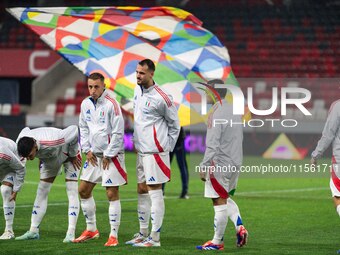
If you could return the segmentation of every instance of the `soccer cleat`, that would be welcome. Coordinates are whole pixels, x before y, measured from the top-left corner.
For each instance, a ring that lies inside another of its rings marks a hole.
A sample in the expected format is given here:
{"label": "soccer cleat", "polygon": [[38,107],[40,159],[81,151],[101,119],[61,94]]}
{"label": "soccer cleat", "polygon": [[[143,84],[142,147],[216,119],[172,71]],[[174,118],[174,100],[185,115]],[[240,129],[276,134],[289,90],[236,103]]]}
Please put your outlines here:
{"label": "soccer cleat", "polygon": [[238,228],[237,235],[236,233],[237,239],[237,247],[241,247],[247,244],[248,234],[248,232],[243,225],[240,225]]}
{"label": "soccer cleat", "polygon": [[88,241],[94,239],[98,239],[99,237],[99,232],[98,230],[94,231],[91,231],[85,230],[78,238],[73,240],[73,243],[79,243]]}
{"label": "soccer cleat", "polygon": [[40,239],[40,237],[39,233],[31,232],[32,231],[28,231],[23,235],[15,238],[15,240],[36,240]]}
{"label": "soccer cleat", "polygon": [[104,245],[105,246],[116,246],[118,245],[118,241],[116,237],[112,236],[110,236],[108,240]]}
{"label": "soccer cleat", "polygon": [[133,247],[160,247],[161,245],[159,240],[158,242],[153,240],[151,236],[147,237],[144,241],[137,243],[133,244]]}
{"label": "soccer cleat", "polygon": [[145,240],[146,239],[141,233],[137,233],[132,237],[134,238],[124,243],[127,244],[133,244],[131,245],[139,243]]}
{"label": "soccer cleat", "polygon": [[4,233],[0,236],[0,240],[7,240],[14,239],[15,237],[14,232],[9,230],[8,230],[4,231]]}
{"label": "soccer cleat", "polygon": [[72,243],[75,239],[75,235],[73,234],[67,234],[63,241],[63,243]]}
{"label": "soccer cleat", "polygon": [[223,242],[222,244],[215,244],[211,242],[213,241],[207,241],[207,242],[200,246],[196,246],[196,249],[201,250],[224,250],[224,246]]}

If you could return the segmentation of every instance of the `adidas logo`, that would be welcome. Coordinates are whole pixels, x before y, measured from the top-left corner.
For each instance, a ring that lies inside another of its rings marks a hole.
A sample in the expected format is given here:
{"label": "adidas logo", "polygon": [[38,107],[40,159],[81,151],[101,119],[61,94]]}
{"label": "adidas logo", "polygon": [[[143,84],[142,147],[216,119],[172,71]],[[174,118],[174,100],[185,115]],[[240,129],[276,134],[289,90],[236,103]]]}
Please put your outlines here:
{"label": "adidas logo", "polygon": [[6,216],[11,215],[13,215],[13,213],[11,212],[9,212],[5,214]]}
{"label": "adidas logo", "polygon": [[72,177],[77,177],[77,173],[74,173],[69,177],[74,178]]}
{"label": "adidas logo", "polygon": [[112,180],[110,179],[109,179],[104,183],[108,184],[112,184]]}
{"label": "adidas logo", "polygon": [[144,218],[143,217],[139,217],[139,220],[144,220]]}
{"label": "adidas logo", "polygon": [[11,176],[12,177],[8,177],[7,180],[9,180],[13,181],[13,177]]}
{"label": "adidas logo", "polygon": [[74,212],[71,212],[69,215],[73,216],[77,216],[78,215]]}
{"label": "adidas logo", "polygon": [[91,113],[89,108],[86,112],[88,114],[90,114]]}
{"label": "adidas logo", "polygon": [[155,179],[152,175],[151,179],[150,177],[148,181],[150,182],[155,181]]}
{"label": "adidas logo", "polygon": [[37,211],[32,211],[32,215],[33,214],[37,215]]}

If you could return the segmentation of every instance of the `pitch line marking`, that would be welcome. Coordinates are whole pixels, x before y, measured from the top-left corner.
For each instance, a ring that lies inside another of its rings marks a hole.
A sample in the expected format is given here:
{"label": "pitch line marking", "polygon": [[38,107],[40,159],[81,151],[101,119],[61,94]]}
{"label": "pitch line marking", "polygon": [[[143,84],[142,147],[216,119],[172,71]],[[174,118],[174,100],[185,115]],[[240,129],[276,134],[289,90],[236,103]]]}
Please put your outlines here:
{"label": "pitch line marking", "polygon": [[[283,193],[304,192],[309,192],[321,190],[329,190],[329,188],[327,187],[315,187],[313,188],[292,189],[278,190],[270,190],[260,191],[240,192],[236,193],[236,196],[258,195],[272,193]],[[68,202],[58,202],[54,203],[48,203],[48,206],[64,206],[68,205]],[[137,198],[126,198],[124,199],[120,199],[122,203],[123,202],[133,202],[137,201]],[[16,208],[26,208],[31,207],[34,205],[32,204],[23,204],[21,205],[17,205]],[[166,201],[167,200],[178,199],[178,196],[165,196]],[[203,193],[202,195],[194,194],[196,195],[190,195],[190,197],[199,198],[199,197],[203,197]],[[96,203],[107,203],[107,200],[98,200],[100,201],[96,201]],[[52,184],[58,186],[65,187],[64,185],[58,184]],[[38,183],[32,182],[26,182],[29,184],[36,184]],[[279,196],[274,196],[277,197]]]}

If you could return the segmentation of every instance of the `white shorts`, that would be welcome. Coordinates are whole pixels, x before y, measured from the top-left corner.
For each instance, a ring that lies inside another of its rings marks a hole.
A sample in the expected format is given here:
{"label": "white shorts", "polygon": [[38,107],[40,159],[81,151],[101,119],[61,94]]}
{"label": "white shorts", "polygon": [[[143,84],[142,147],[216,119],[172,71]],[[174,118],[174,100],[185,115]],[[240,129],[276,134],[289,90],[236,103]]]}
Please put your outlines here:
{"label": "white shorts", "polygon": [[[79,170],[76,169],[71,162],[67,161],[68,157],[66,153],[61,150],[57,158],[52,158],[44,159],[40,160],[39,166],[40,172],[40,179],[44,179],[52,177],[56,177],[56,176],[61,174],[62,170],[61,169],[62,165],[64,167],[65,179],[77,181],[78,179],[79,174]],[[76,157],[81,157],[79,153]]]}
{"label": "white shorts", "polygon": [[2,182],[7,182],[13,185],[14,185],[14,179],[16,174],[12,172],[11,172],[6,175],[5,176],[1,181]]}
{"label": "white shorts", "polygon": [[231,173],[230,172],[226,173],[227,172],[213,172],[207,173],[205,184],[205,192],[204,196],[208,198],[217,198],[219,197],[227,199],[229,196],[230,191],[233,194],[236,188],[239,176],[239,171],[236,171]]}
{"label": "white shorts", "polygon": [[103,171],[102,164],[103,158],[97,157],[97,162],[98,166],[95,167],[87,161],[84,164],[80,178],[81,180],[93,183],[102,183],[102,186],[107,187],[119,186],[127,184],[127,175],[125,165],[125,156],[123,153],[113,158],[109,164],[109,169]]}
{"label": "white shorts", "polygon": [[162,153],[149,154],[145,154],[137,153],[136,169],[137,177],[137,182],[140,183],[146,182],[147,185],[160,184],[165,183],[170,181],[171,172],[170,167],[170,161],[169,152],[160,152]]}
{"label": "white shorts", "polygon": [[[340,169],[340,164],[333,164],[332,167],[332,169],[330,181],[330,188],[332,193],[332,197],[340,197],[340,180],[339,176],[338,178]],[[336,169],[338,169],[337,171],[333,171]]]}

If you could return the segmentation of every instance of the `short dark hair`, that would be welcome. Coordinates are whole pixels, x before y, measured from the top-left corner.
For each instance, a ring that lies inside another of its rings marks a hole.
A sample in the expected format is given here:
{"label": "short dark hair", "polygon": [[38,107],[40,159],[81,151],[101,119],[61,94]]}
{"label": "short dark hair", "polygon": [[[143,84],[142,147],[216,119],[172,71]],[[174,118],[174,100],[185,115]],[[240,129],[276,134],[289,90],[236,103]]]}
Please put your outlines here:
{"label": "short dark hair", "polygon": [[138,64],[142,66],[147,65],[149,70],[154,71],[155,71],[155,65],[153,61],[149,59],[145,59],[141,61],[138,63]]}
{"label": "short dark hair", "polygon": [[22,157],[26,157],[30,154],[32,150],[35,145],[35,139],[31,137],[24,137],[20,138],[17,144],[17,146],[18,154]]}
{"label": "short dark hair", "polygon": [[97,80],[99,79],[100,80],[103,82],[104,82],[104,78],[105,79],[103,75],[101,73],[95,72],[93,73],[91,73],[88,77],[88,79]]}
{"label": "short dark hair", "polygon": [[221,98],[224,98],[225,97],[227,93],[227,89],[225,88],[226,89],[220,88],[215,88],[215,84],[224,84],[224,82],[220,79],[214,79],[209,81],[208,80],[207,84],[212,86],[217,93],[219,94]]}

